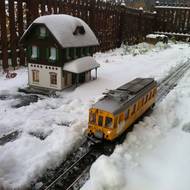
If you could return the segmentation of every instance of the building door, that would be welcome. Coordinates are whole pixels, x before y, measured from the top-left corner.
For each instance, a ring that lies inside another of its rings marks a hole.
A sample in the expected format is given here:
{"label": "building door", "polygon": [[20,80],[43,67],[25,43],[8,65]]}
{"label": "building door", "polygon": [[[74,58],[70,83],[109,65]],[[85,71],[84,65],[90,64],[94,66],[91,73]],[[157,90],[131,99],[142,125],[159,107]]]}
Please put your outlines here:
{"label": "building door", "polygon": [[76,84],[77,76],[77,74],[72,73],[72,84]]}
{"label": "building door", "polygon": [[80,75],[79,73],[79,83],[84,83],[85,81],[85,73],[81,73]]}

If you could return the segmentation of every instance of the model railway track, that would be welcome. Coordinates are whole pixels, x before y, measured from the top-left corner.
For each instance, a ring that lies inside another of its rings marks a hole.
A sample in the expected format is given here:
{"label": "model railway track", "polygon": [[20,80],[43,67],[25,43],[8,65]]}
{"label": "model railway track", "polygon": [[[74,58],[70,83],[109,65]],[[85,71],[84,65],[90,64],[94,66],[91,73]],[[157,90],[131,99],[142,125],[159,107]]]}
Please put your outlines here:
{"label": "model railway track", "polygon": [[[71,154],[65,162],[60,166],[59,170],[51,174],[48,181],[44,182],[42,186],[37,189],[44,190],[68,190],[79,189],[89,177],[89,173],[90,167],[95,160],[101,155],[105,152],[93,145],[92,142],[90,145],[88,140],[86,140],[75,152]],[[180,66],[168,76],[163,79],[158,85],[158,92],[157,101],[160,102],[176,85],[179,80],[185,73],[189,68],[190,70],[190,66],[189,59],[187,62]],[[108,154],[110,154],[114,151],[115,143],[111,144],[113,145],[109,145],[111,149]],[[37,188],[32,188],[35,189]]]}
{"label": "model railway track", "polygon": [[87,170],[87,168],[91,168],[90,167],[95,160],[103,153],[99,152],[95,152],[93,148],[92,147],[89,151],[73,164],[57,178],[47,187],[46,186],[45,190],[61,189],[59,190],[68,189],[72,189],[72,188],[76,183],[84,174]]}
{"label": "model railway track", "polygon": [[[90,164],[92,163],[87,163],[89,158],[90,161],[94,161],[93,152],[93,143],[85,139],[82,143],[81,141],[81,146],[74,150],[71,154],[67,156],[66,160],[57,168],[56,169],[48,170],[44,176],[39,179],[37,183],[33,184],[32,185],[31,189],[37,189],[41,190],[48,189],[64,189],[68,186],[72,184],[74,180],[78,177],[84,168],[81,163]],[[76,171],[77,167],[80,171]],[[68,181],[69,177],[72,180]],[[65,183],[62,182],[65,181]]]}
{"label": "model railway track", "polygon": [[157,102],[158,102],[162,101],[165,96],[177,85],[177,83],[182,77],[186,72],[186,71],[190,69],[190,60],[189,60],[186,62],[182,65],[181,65],[173,72],[168,76],[163,79],[158,85],[158,89]]}

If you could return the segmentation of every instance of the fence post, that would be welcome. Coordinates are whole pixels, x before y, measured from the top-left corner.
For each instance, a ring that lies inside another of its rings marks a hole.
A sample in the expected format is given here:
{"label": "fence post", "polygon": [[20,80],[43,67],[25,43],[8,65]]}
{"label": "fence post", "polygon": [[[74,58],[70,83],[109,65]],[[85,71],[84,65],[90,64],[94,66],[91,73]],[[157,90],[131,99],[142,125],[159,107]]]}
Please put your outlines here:
{"label": "fence post", "polygon": [[9,21],[10,35],[10,44],[11,56],[11,60],[13,68],[15,68],[17,65],[17,51],[16,53],[17,45],[17,37],[16,30],[15,15],[14,0],[9,0],[9,19],[10,23]]}
{"label": "fence post", "polygon": [[0,0],[0,24],[1,32],[0,30],[1,34],[1,46],[3,47],[0,47],[2,51],[2,63],[3,69],[4,69],[8,68],[8,43],[7,36],[6,19],[5,4],[5,0]]}

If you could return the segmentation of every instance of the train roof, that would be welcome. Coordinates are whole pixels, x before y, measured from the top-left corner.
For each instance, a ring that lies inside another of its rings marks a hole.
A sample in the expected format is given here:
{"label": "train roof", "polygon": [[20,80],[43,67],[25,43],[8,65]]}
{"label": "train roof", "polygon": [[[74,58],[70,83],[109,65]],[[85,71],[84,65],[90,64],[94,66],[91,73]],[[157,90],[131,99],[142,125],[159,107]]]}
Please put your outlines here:
{"label": "train roof", "polygon": [[106,95],[91,107],[106,111],[110,113],[116,114],[118,113],[124,108],[134,103],[138,98],[142,96],[146,93],[151,89],[156,86],[157,83],[156,82],[153,78],[137,78],[125,84],[114,90],[111,90],[103,94],[105,94]]}

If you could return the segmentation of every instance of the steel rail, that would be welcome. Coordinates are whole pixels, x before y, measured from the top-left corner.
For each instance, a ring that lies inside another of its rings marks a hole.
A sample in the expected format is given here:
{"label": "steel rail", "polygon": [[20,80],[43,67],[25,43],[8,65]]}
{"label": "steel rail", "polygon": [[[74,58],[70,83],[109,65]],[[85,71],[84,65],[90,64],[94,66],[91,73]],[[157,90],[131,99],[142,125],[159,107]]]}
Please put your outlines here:
{"label": "steel rail", "polygon": [[75,162],[69,167],[60,175],[49,185],[45,188],[45,190],[49,190],[52,186],[56,184],[56,182],[57,182],[64,176],[69,172],[70,172],[70,170],[74,168],[78,163],[88,155],[89,155],[89,154],[92,150],[93,149],[89,149],[89,151],[88,151],[83,155]]}
{"label": "steel rail", "polygon": [[177,83],[182,77],[190,68],[190,62],[188,59],[188,61],[183,64],[183,65],[178,67],[175,71],[168,76],[163,79],[158,85],[158,89],[157,102],[159,102],[174,88],[177,84]]}

